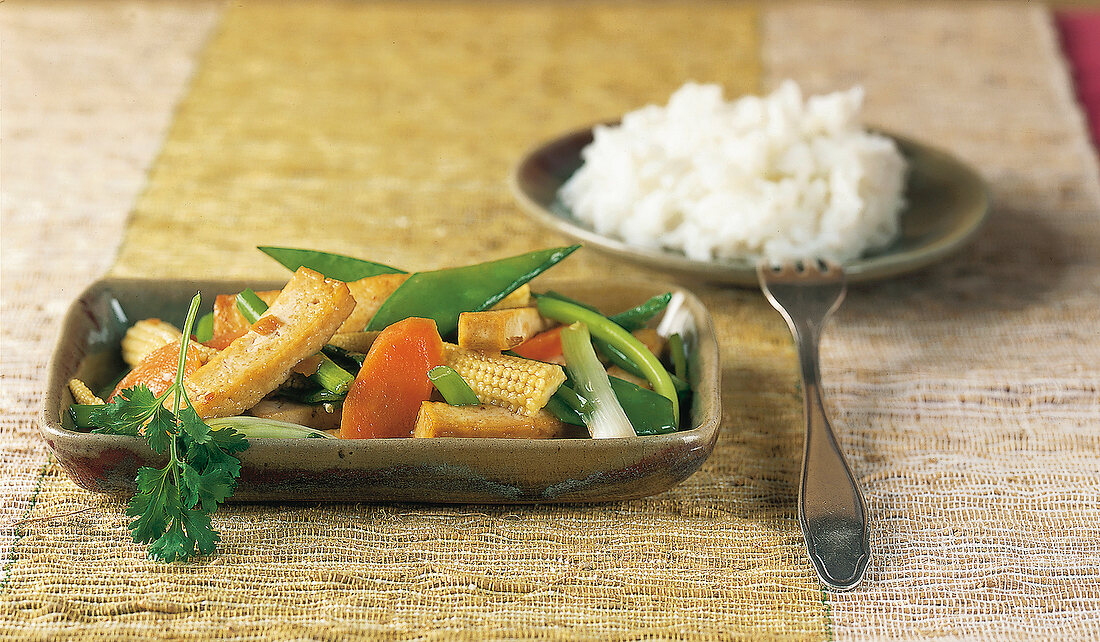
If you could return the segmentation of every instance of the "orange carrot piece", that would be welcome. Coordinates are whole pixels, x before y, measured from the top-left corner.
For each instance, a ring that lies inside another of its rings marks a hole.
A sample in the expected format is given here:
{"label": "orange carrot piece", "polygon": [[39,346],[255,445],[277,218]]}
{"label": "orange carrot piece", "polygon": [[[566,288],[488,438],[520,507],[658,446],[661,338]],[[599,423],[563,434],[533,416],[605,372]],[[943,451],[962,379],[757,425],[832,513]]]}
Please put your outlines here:
{"label": "orange carrot piece", "polygon": [[[224,349],[237,338],[244,335],[250,329],[250,325],[236,307],[236,294],[216,295],[213,308],[213,337],[204,344],[217,349]],[[279,290],[257,292],[258,297],[270,306],[281,292]]]}
{"label": "orange carrot piece", "polygon": [[511,350],[518,355],[529,359],[547,362],[558,362],[562,356],[561,333],[563,326],[557,327],[537,334]]}
{"label": "orange carrot piece", "polygon": [[[159,396],[174,383],[179,363],[180,347],[179,341],[174,341],[153,351],[122,379],[108,398],[108,402],[121,391],[139,385],[146,385],[155,396]],[[189,344],[185,364],[185,377],[190,375],[205,363],[197,347]]]}
{"label": "orange carrot piece", "polygon": [[430,369],[443,363],[443,344],[434,320],[411,317],[393,324],[383,330],[372,345],[355,380],[352,384],[343,405],[340,433],[341,438],[410,437],[422,402],[430,398],[434,387],[427,374]]}

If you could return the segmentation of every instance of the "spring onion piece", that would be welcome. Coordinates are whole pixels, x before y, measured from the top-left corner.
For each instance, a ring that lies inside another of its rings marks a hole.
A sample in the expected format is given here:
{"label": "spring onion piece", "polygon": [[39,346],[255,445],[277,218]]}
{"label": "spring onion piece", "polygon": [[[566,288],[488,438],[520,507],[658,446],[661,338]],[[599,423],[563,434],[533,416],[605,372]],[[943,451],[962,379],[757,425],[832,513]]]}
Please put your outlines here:
{"label": "spring onion piece", "polygon": [[320,388],[313,391],[302,394],[296,396],[292,394],[283,394],[285,398],[298,401],[302,403],[313,405],[320,404],[332,404],[341,402],[346,398],[346,393],[335,393],[324,388]]}
{"label": "spring onion piece", "polygon": [[[637,330],[646,326],[649,321],[667,307],[673,295],[670,291],[666,293],[654,296],[639,305],[607,318],[629,331]],[[597,308],[584,303],[553,290],[534,295],[538,297],[548,297],[571,303],[594,312],[600,313]]]}
{"label": "spring onion piece", "polygon": [[251,289],[246,289],[239,293],[236,298],[236,306],[238,310],[244,318],[249,324],[253,324],[267,311],[268,307],[266,303]]}
{"label": "spring onion piece", "polygon": [[[637,377],[646,378],[645,371],[621,351],[609,342],[594,338],[593,344],[599,354],[603,355],[614,365]],[[672,373],[668,373],[678,393],[690,391],[690,384],[684,379]]]}
{"label": "spring onion piece", "polygon": [[[568,302],[548,297],[540,297],[537,302],[539,312],[545,317],[564,323],[580,322],[586,325],[592,337],[605,341],[621,351],[640,368],[645,379],[650,382],[655,392],[669,399],[672,403],[674,417],[679,418],[679,402],[676,386],[667,371],[655,355],[636,338],[620,326],[604,316]],[[566,359],[568,364],[569,359],[567,354]]]}
{"label": "spring onion piece", "polygon": [[364,353],[348,350],[331,344],[327,344],[322,348],[322,352],[338,363],[344,362],[342,367],[352,368],[356,369],[361,368],[366,356]]}
{"label": "spring onion piece", "polygon": [[69,408],[69,416],[76,428],[85,429],[95,428],[91,420],[92,410],[100,406],[97,404],[72,404]]}
{"label": "spring onion piece", "polygon": [[315,438],[334,439],[332,434],[297,424],[257,417],[247,416],[235,416],[204,420],[214,429],[229,427],[234,429],[249,439],[256,438]]}
{"label": "spring onion piece", "polygon": [[587,326],[581,322],[575,322],[562,331],[563,351],[570,375],[585,401],[580,412],[592,438],[598,439],[635,436],[635,431],[612,389],[608,377],[591,344],[591,338]]}
{"label": "spring onion piece", "polygon": [[[327,391],[340,395],[345,394],[353,381],[355,377],[337,364],[327,355],[322,352],[319,354],[321,361],[316,372],[308,377]],[[268,307],[252,289],[245,289],[236,296],[236,307],[248,323],[253,324],[267,311]]]}
{"label": "spring onion piece", "polygon": [[443,396],[447,403],[453,406],[461,406],[476,405],[480,403],[476,395],[464,379],[453,369],[444,365],[434,367],[428,371],[428,377]]}
{"label": "spring onion piece", "polygon": [[674,333],[668,339],[669,351],[675,376],[682,379],[687,379],[686,352],[682,336],[678,333]]}
{"label": "spring onion piece", "polygon": [[199,343],[209,341],[213,338],[213,313],[211,312],[202,316],[196,321],[193,334],[196,339]]}

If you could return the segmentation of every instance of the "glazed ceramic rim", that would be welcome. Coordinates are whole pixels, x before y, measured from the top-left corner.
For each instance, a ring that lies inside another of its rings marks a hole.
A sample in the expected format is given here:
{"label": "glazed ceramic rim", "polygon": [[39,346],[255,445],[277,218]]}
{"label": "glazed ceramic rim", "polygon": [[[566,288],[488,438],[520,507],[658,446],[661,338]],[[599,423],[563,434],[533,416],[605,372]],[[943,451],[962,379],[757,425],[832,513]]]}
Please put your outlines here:
{"label": "glazed ceramic rim", "polygon": [[[687,299],[694,327],[696,384],[691,413],[691,427],[675,433],[615,439],[566,438],[547,440],[486,438],[378,439],[366,440],[294,439],[294,457],[315,459],[332,464],[334,469],[356,471],[357,462],[370,462],[376,471],[378,461],[405,460],[422,454],[426,460],[462,465],[491,452],[509,452],[514,459],[496,471],[503,475],[516,469],[519,458],[556,457],[580,449],[608,463],[629,459],[640,460],[672,452],[697,453],[686,459],[675,459],[677,466],[703,455],[690,471],[696,470],[713,450],[721,423],[720,368],[717,340],[709,314],[700,299],[681,286],[632,281],[617,285],[615,289],[682,292]],[[63,329],[50,362],[48,382],[40,417],[40,432],[64,465],[64,456],[91,455],[108,449],[152,458],[143,440],[137,437],[76,432],[62,427],[63,413],[72,399],[66,383],[75,376],[93,343],[74,334],[87,326],[85,305],[112,296],[111,288],[167,285],[162,291],[170,298],[187,287],[208,292],[233,291],[244,285],[263,288],[283,286],[284,282],[201,280],[154,280],[107,278],[93,283],[74,302],[64,320]],[[250,440],[251,447],[241,454],[242,464],[280,460],[286,457],[288,439],[256,438]],[[583,279],[549,279],[538,282],[538,287],[565,289],[572,287],[594,292],[600,288]],[[251,494],[263,494],[261,488]],[[554,480],[567,483],[570,479]]]}

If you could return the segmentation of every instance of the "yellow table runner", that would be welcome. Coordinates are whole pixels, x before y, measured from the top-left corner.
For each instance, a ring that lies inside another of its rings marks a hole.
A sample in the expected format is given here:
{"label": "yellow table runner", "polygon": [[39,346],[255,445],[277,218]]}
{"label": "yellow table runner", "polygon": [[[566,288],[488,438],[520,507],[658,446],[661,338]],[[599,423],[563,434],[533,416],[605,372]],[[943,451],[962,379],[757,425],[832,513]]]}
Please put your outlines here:
{"label": "yellow table runner", "polygon": [[[552,135],[664,99],[684,81],[719,82],[733,95],[760,90],[757,14],[751,7],[722,5],[457,4],[416,2],[371,4],[322,3],[232,6],[224,13],[132,216],[112,275],[155,278],[175,276],[280,277],[286,272],[253,248],[261,244],[315,247],[419,270],[473,262],[567,242],[524,219],[507,190],[507,173],[526,148]],[[801,442],[800,405],[790,343],[774,312],[749,292],[704,291],[723,337],[725,427],[716,451],[704,468],[681,486],[650,499],[598,506],[511,507],[398,505],[226,506],[214,521],[224,538],[216,558],[188,565],[165,566],[143,560],[143,548],[127,541],[122,502],[108,501],[97,514],[27,527],[6,582],[6,608],[54,594],[67,618],[108,617],[117,631],[139,634],[155,618],[180,635],[200,631],[198,616],[228,637],[306,635],[330,640],[356,630],[403,634],[451,633],[466,637],[682,635],[707,637],[726,630],[823,638],[828,626],[823,594],[807,563],[792,504]],[[45,471],[30,518],[91,500],[51,465]],[[643,272],[584,250],[554,271],[578,276],[636,278]],[[93,604],[67,596],[97,595]]]}

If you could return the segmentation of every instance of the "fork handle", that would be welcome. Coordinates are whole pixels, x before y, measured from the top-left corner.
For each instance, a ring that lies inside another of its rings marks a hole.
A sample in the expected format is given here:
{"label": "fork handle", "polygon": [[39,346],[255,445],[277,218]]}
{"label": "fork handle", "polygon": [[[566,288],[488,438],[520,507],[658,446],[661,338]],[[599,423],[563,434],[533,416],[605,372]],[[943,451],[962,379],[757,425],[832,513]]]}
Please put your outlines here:
{"label": "fork handle", "polygon": [[864,498],[836,440],[822,403],[818,351],[820,327],[804,324],[794,329],[799,353],[804,400],[805,440],[799,490],[798,513],[809,556],[822,582],[830,588],[841,590],[852,589],[860,583],[870,559],[867,512]]}

